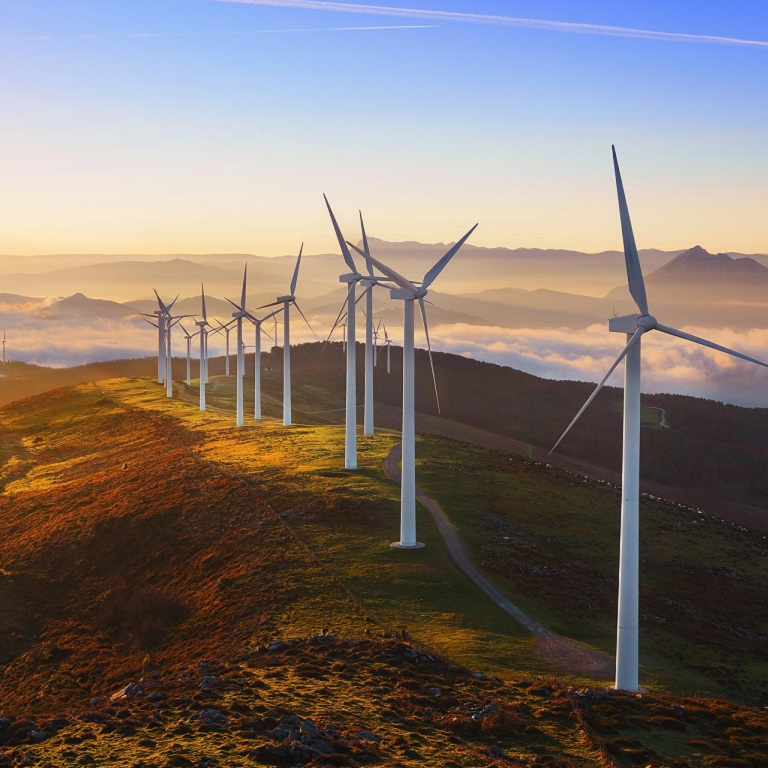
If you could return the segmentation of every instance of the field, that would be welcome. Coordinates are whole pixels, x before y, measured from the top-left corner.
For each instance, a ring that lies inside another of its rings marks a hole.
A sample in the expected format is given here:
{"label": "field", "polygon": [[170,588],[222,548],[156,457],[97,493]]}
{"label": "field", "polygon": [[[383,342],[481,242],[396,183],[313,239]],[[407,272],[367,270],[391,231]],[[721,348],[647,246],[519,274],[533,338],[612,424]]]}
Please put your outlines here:
{"label": "field", "polygon": [[[766,541],[716,519],[650,499],[644,504],[643,680],[653,691],[642,697],[610,693],[601,685],[542,661],[533,637],[496,608],[450,561],[431,516],[420,509],[419,529],[425,550],[405,553],[389,548],[398,531],[398,490],[379,466],[397,440],[391,432],[361,442],[361,471],[342,470],[342,428],[332,423],[302,423],[286,430],[275,419],[234,429],[229,380],[215,379],[208,413],[183,400],[168,401],[152,382],[122,379],[62,389],[3,408],[2,465],[0,696],[7,721],[0,720],[1,765],[82,765],[112,762],[136,766],[207,765],[606,765],[764,765],[766,735],[759,681],[765,678]],[[419,482],[446,510],[484,569],[521,605],[551,628],[597,649],[612,650],[617,490],[513,455],[433,437],[419,440]]]}

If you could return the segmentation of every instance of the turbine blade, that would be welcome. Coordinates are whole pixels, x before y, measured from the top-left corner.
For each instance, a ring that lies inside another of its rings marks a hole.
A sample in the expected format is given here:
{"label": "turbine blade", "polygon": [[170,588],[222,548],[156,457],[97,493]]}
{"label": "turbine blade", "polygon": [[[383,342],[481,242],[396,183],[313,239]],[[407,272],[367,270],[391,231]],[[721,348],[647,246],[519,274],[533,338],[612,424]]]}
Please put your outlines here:
{"label": "turbine blade", "polygon": [[162,301],[157,291],[153,287],[153,292],[154,292],[157,298],[160,308],[163,312],[167,312],[168,311],[165,305]]}
{"label": "turbine blade", "polygon": [[326,203],[343,257],[352,273],[357,273],[356,265],[341,231],[326,195],[323,196]]}
{"label": "turbine blade", "polygon": [[315,337],[315,338],[319,343],[319,339],[317,335],[309,322],[300,307],[296,301],[293,301],[293,304],[296,308]]}
{"label": "turbine blade", "polygon": [[[378,268],[382,273],[393,280],[396,284],[402,288],[410,290],[417,294],[418,290],[415,285],[391,268],[385,265],[370,255],[368,258],[372,264]],[[347,243],[357,252],[365,258],[364,252],[351,243]]]}
{"label": "turbine blade", "polygon": [[699,337],[659,324],[654,327],[663,333],[696,343],[764,367],[768,367],[766,363],[723,346],[714,343]]}
{"label": "turbine blade", "polygon": [[179,295],[178,294],[167,308],[165,312],[169,313],[177,301],[179,297]]}
{"label": "turbine blade", "polygon": [[179,323],[180,327],[184,333],[186,337],[190,338],[190,335],[185,328],[182,323]]}
{"label": "turbine blade", "polygon": [[629,291],[642,315],[648,315],[648,306],[643,276],[633,232],[622,180],[618,163],[615,147],[612,146],[612,151],[619,205]]}
{"label": "turbine blade", "polygon": [[274,306],[281,305],[285,302],[281,301],[276,301],[266,305],[262,305],[262,306],[255,308],[257,309],[261,309],[268,308]]}
{"label": "turbine blade", "polygon": [[436,278],[475,230],[479,224],[475,224],[431,269],[427,272],[422,283],[422,289],[427,288]]}
{"label": "turbine blade", "polygon": [[241,306],[237,304],[230,299],[226,297],[225,296],[226,301],[227,301],[233,306],[241,312],[244,312],[243,306]]}
{"label": "turbine blade", "polygon": [[333,333],[340,323],[342,318],[345,314],[346,307],[349,299],[349,296],[355,284],[350,282],[347,294],[334,323],[324,343],[321,353],[321,355],[330,340]]}
{"label": "turbine blade", "polygon": [[428,323],[426,313],[423,297],[419,297],[419,303],[424,329],[428,346],[428,351],[433,380],[435,394],[437,403],[438,413],[441,413],[441,409],[438,392],[435,372],[432,355],[431,345],[428,327]]}
{"label": "turbine blade", "polygon": [[244,308],[246,304],[246,293],[247,271],[247,262],[245,263],[241,299],[241,306]]}
{"label": "turbine blade", "polygon": [[[360,296],[356,298],[355,305],[359,304],[369,291],[371,291],[373,286],[368,286],[360,295]],[[365,316],[365,311],[363,308],[363,313]]]}
{"label": "turbine blade", "polygon": [[374,275],[373,266],[370,261],[370,251],[369,244],[364,224],[362,212],[360,210],[360,219],[362,234],[363,247],[365,254],[365,260],[368,271],[372,278]]}
{"label": "turbine blade", "polygon": [[149,320],[145,319],[144,321],[149,324],[155,328],[159,328],[158,324],[155,323]]}
{"label": "turbine blade", "polygon": [[603,387],[616,368],[634,346],[638,342],[645,330],[644,328],[638,328],[632,336],[627,344],[596,388],[550,451],[550,454],[554,452],[562,441],[581,417]]}
{"label": "turbine blade", "polygon": [[201,283],[202,306],[202,311],[203,321],[207,323],[207,317],[205,300],[204,287]]}
{"label": "turbine blade", "polygon": [[299,271],[303,250],[303,243],[302,243],[299,254],[297,260],[295,268],[290,287],[290,295],[295,297],[295,292],[298,279]]}

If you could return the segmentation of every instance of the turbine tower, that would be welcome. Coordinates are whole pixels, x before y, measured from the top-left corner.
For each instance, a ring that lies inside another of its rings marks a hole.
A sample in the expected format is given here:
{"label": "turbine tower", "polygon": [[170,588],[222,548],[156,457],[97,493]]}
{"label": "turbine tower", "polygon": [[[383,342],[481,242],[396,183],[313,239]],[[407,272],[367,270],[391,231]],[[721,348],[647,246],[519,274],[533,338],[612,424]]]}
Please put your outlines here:
{"label": "turbine tower", "polygon": [[369,258],[373,265],[394,282],[399,287],[391,289],[391,299],[403,300],[404,306],[403,381],[402,451],[401,472],[401,519],[400,540],[390,546],[401,549],[414,549],[424,547],[416,538],[415,430],[414,363],[414,302],[418,300],[424,326],[436,397],[437,391],[425,305],[425,297],[430,286],[476,228],[476,224],[427,272],[419,287],[392,269],[371,256]]}
{"label": "turbine tower", "polygon": [[4,329],[3,333],[2,346],[2,358],[4,365],[6,362],[6,332]]}
{"label": "turbine tower", "polygon": [[639,687],[639,649],[638,636],[639,614],[639,479],[641,393],[641,336],[653,330],[699,344],[768,368],[765,363],[709,341],[661,324],[649,312],[644,281],[615,149],[612,148],[629,291],[640,313],[611,319],[608,331],[626,334],[626,345],[611,367],[552,449],[554,451],[595,398],[619,364],[626,358],[624,396],[622,488],[616,664],[615,688],[636,692]]}

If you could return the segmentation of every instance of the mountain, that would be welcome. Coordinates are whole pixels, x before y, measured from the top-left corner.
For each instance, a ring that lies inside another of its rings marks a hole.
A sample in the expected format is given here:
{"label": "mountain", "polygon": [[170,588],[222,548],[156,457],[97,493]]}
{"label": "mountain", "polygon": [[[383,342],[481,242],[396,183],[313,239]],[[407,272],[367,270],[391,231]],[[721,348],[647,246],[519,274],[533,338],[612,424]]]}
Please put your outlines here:
{"label": "mountain", "polygon": [[752,258],[746,257],[735,258],[725,253],[711,254],[698,245],[682,253],[657,270],[647,275],[647,282],[653,284],[675,283],[685,285],[704,283],[720,287],[738,285],[754,287],[755,283],[768,287],[768,268]]}
{"label": "mountain", "polygon": [[81,293],[76,293],[71,296],[61,299],[50,306],[48,313],[51,318],[76,318],[92,320],[97,319],[107,319],[116,320],[135,316],[136,312],[123,304],[106,300],[90,298]]}

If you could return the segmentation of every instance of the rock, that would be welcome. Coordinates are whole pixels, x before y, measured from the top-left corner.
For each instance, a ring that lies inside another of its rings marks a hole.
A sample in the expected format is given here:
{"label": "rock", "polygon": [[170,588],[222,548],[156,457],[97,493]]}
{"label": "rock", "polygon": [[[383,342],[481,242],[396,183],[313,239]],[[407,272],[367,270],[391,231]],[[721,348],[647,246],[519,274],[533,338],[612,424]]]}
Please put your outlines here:
{"label": "rock", "polygon": [[320,736],[320,732],[315,726],[311,719],[305,719],[300,726],[300,731],[303,743],[309,743]]}
{"label": "rock", "polygon": [[505,759],[506,755],[499,745],[495,745],[486,749],[486,755],[492,758],[499,759]]}
{"label": "rock", "polygon": [[286,644],[279,640],[275,640],[268,644],[266,647],[268,651],[272,652],[280,650],[286,647]]}
{"label": "rock", "polygon": [[155,703],[158,702],[162,701],[164,697],[161,694],[157,693],[153,693],[148,696],[147,697],[147,701]]}
{"label": "rock", "polygon": [[204,724],[210,726],[225,726],[229,725],[229,721],[226,716],[214,709],[209,708],[203,710],[199,713],[191,715],[189,719],[192,721],[199,721]]}
{"label": "rock", "polygon": [[46,737],[45,733],[41,731],[31,731],[27,734],[31,740],[35,742],[39,742],[43,741]]}
{"label": "rock", "polygon": [[369,732],[362,731],[354,734],[357,739],[378,744],[381,742],[381,737],[378,736]]}
{"label": "rock", "polygon": [[137,682],[131,682],[122,689],[116,692],[109,697],[109,701],[112,702],[139,697],[143,695],[143,691]]}
{"label": "rock", "polygon": [[199,686],[200,689],[205,690],[211,690],[224,687],[226,683],[222,678],[214,675],[204,675],[201,679]]}
{"label": "rock", "polygon": [[441,695],[441,691],[439,688],[435,687],[431,687],[426,690],[427,694],[431,696],[439,696]]}

